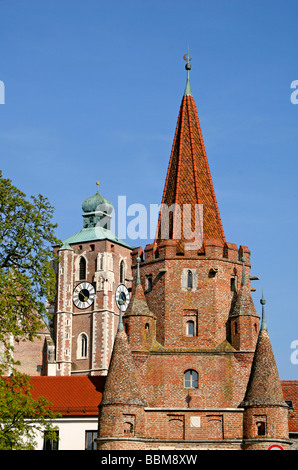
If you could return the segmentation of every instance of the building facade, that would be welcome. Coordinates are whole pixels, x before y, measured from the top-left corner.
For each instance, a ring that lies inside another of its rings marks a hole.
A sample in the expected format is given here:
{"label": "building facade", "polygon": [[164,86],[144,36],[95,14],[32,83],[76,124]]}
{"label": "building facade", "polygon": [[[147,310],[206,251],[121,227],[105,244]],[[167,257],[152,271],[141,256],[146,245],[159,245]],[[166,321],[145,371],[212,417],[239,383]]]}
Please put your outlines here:
{"label": "building facade", "polygon": [[163,194],[155,241],[147,247],[134,249],[132,254],[133,288],[131,301],[119,324],[110,365],[99,410],[99,437],[97,442],[99,450],[142,449],[266,449],[275,444],[289,450],[288,407],[285,403],[265,320],[264,310],[261,324],[251,296],[251,270],[249,249],[226,241],[216,199],[201,131],[198,115],[189,80],[190,61],[186,63],[187,81],[180,108]]}

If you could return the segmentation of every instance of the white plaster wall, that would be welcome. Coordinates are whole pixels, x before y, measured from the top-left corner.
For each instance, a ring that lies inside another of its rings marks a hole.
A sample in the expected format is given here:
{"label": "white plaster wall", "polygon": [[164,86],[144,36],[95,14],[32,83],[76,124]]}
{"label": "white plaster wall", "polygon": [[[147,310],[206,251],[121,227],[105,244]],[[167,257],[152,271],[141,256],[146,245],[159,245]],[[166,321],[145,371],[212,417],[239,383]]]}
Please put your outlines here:
{"label": "white plaster wall", "polygon": [[[59,427],[59,450],[85,450],[85,431],[96,431],[98,428],[98,416],[92,417],[85,417],[75,418],[73,417],[56,419],[54,424]],[[43,450],[43,433],[39,432],[37,438],[37,444],[36,450]]]}

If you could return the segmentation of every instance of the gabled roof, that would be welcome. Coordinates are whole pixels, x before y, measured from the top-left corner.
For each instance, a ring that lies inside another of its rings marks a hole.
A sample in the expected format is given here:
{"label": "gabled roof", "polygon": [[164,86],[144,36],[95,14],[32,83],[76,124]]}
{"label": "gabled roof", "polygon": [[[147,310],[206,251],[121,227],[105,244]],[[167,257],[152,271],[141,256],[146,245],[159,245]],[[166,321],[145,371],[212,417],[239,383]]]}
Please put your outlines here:
{"label": "gabled roof", "polygon": [[52,376],[31,376],[30,383],[33,387],[31,391],[32,397],[35,399],[42,396],[52,403],[51,410],[64,416],[83,416],[98,415],[98,406],[101,402],[104,385],[106,377],[100,376]]}
{"label": "gabled roof", "polygon": [[179,214],[174,213],[173,218],[173,222],[170,222],[169,233],[169,237],[162,236],[161,223],[161,217],[159,217],[157,232],[155,243],[158,244],[163,239],[179,239],[177,250],[183,252],[185,242],[193,242],[190,238],[190,229],[193,233],[196,226],[194,208],[197,203],[203,206],[203,241],[212,239],[225,243],[225,238],[214,190],[205,148],[201,131],[196,105],[193,97],[190,93],[190,86],[188,82],[186,92],[181,103],[175,135],[170,158],[162,200],[162,203],[169,207],[173,204],[180,205],[181,215],[183,212],[183,204],[190,204],[192,208],[191,220],[187,227],[181,227],[181,237],[176,235],[180,228]]}

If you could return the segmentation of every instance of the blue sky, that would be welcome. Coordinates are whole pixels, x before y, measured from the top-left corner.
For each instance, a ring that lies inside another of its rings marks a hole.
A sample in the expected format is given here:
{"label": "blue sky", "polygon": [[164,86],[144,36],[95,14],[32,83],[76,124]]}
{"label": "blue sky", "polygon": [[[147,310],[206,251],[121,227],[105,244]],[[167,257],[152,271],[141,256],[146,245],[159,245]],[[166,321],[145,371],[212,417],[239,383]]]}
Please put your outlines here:
{"label": "blue sky", "polygon": [[[268,329],[282,379],[298,379],[298,364],[291,363],[291,343],[298,339],[297,169],[298,107],[291,102],[291,82],[298,79],[297,54],[298,30],[297,25],[298,5],[296,0],[240,0],[157,0],[148,1],[54,0],[0,0],[0,38],[1,44],[0,79],[5,85],[5,104],[0,106],[0,133],[1,167],[3,174],[28,195],[40,193],[48,197],[55,209],[58,237],[64,239],[82,228],[81,202],[96,191],[96,180],[100,180],[100,192],[116,205],[118,195],[126,195],[128,204],[139,203],[147,206],[160,203],[178,114],[186,79],[183,57],[189,46],[192,59],[191,86],[197,107],[226,238],[229,242],[248,246],[252,254],[252,274],[261,277],[254,284],[257,290],[253,295],[257,312],[261,312],[259,299],[264,288]],[[147,240],[127,240],[133,244],[145,246]]]}

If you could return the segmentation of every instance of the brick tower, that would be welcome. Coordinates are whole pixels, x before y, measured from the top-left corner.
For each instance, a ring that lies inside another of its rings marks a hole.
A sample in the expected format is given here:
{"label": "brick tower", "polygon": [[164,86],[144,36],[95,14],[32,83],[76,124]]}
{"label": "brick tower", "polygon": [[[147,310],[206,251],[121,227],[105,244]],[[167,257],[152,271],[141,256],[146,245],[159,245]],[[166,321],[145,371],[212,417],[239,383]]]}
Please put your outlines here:
{"label": "brick tower", "polygon": [[[256,313],[251,295],[250,274],[250,252],[247,247],[228,243],[225,238],[206,155],[196,107],[189,81],[190,58],[186,63],[187,82],[181,105],[163,193],[161,209],[154,243],[132,250],[133,291],[131,302],[123,317],[123,322],[129,346],[126,354],[132,356],[135,369],[133,379],[148,405],[143,407],[144,417],[134,419],[137,440],[132,440],[127,444],[128,435],[125,430],[125,406],[117,408],[114,423],[118,432],[113,434],[106,432],[105,414],[100,415],[98,448],[120,449],[139,448],[140,443],[148,449],[243,449],[243,408],[239,406],[245,395],[259,332],[259,317]],[[113,377],[122,377],[121,364],[116,371],[113,367]]]}
{"label": "brick tower", "polygon": [[114,302],[115,290],[118,284],[126,284],[130,289],[131,281],[131,248],[111,232],[110,224],[113,207],[109,201],[100,195],[97,187],[97,192],[82,202],[83,216],[83,229],[76,234],[66,239],[61,247],[55,247],[54,251],[59,255],[60,261],[57,267],[57,293],[55,305],[51,306],[54,317],[53,326],[56,351],[57,375],[106,375],[108,368],[118,324],[119,311]]}

